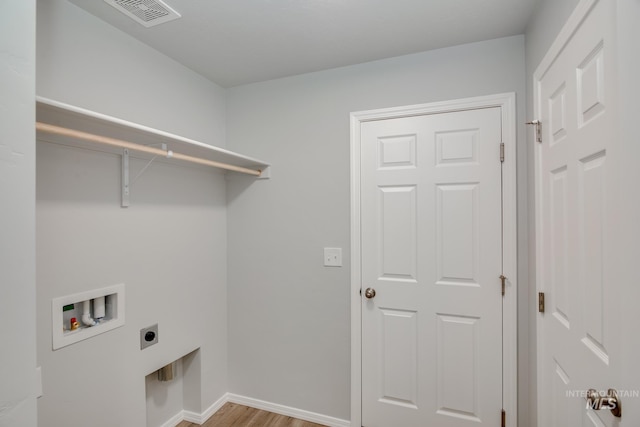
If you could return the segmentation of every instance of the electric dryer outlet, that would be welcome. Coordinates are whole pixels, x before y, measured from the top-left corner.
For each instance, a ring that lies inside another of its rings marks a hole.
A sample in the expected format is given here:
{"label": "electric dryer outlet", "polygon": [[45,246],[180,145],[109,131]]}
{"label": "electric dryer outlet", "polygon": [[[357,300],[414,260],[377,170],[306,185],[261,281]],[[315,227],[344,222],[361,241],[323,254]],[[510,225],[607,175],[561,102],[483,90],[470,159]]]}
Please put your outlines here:
{"label": "electric dryer outlet", "polygon": [[140,349],[142,350],[148,347],[158,343],[159,337],[158,328],[158,324],[154,324],[154,325],[144,328],[140,330]]}

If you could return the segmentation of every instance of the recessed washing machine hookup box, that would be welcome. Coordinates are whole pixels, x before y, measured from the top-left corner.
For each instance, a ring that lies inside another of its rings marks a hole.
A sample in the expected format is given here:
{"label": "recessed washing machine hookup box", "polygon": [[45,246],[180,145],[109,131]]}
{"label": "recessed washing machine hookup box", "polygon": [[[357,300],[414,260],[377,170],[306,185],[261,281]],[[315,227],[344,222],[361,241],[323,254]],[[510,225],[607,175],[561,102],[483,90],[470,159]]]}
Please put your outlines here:
{"label": "recessed washing machine hookup box", "polygon": [[52,300],[52,323],[53,351],[80,341],[100,334],[124,325],[125,321],[125,284],[119,284],[111,286],[56,298]]}

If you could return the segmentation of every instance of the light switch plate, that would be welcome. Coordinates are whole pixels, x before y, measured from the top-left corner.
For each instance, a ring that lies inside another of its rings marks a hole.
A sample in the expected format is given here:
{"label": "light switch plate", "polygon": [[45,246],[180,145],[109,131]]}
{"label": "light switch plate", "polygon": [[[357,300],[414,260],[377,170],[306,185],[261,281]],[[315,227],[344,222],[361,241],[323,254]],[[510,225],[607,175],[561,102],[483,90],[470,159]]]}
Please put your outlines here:
{"label": "light switch plate", "polygon": [[337,267],[342,267],[342,248],[324,248],[324,266]]}

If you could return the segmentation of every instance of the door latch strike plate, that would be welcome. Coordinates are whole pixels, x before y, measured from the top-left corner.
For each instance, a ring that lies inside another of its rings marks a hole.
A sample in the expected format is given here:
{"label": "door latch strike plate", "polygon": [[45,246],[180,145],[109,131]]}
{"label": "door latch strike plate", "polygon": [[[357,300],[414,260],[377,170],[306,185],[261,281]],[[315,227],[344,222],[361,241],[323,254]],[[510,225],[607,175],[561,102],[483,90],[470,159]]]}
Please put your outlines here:
{"label": "door latch strike plate", "polygon": [[545,296],[544,292],[539,292],[538,295],[538,310],[540,313],[544,313],[545,311]]}
{"label": "door latch strike plate", "polygon": [[542,136],[541,121],[537,120],[532,120],[534,121],[526,122],[527,125],[534,125],[535,127],[535,138],[538,143],[542,143]]}

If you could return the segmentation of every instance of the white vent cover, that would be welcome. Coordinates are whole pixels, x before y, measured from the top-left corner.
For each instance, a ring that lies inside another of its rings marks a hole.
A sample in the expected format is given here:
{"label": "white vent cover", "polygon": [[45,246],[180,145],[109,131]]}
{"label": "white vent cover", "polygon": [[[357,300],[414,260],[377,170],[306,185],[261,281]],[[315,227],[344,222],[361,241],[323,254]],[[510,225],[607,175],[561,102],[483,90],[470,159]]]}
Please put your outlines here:
{"label": "white vent cover", "polygon": [[181,17],[181,15],[161,0],[103,0],[142,25],[148,27],[155,26]]}

